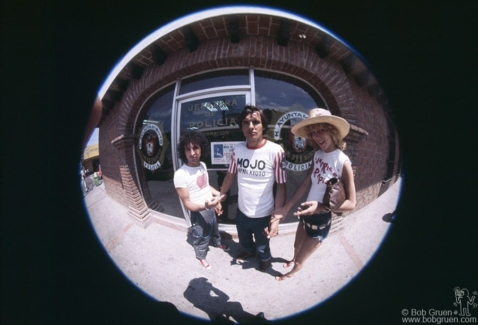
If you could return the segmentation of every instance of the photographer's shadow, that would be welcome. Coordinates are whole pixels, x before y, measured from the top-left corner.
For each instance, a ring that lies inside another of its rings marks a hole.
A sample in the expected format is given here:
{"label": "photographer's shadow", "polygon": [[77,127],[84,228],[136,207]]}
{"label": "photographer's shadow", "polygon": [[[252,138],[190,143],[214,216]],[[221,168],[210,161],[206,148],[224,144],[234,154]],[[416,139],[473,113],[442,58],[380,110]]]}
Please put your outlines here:
{"label": "photographer's shadow", "polygon": [[233,324],[236,322],[240,324],[262,324],[267,322],[262,313],[254,315],[245,311],[240,302],[229,301],[229,296],[222,291],[216,288],[204,277],[192,279],[189,284],[183,295],[188,300],[197,308],[205,312],[212,322],[222,324]]}
{"label": "photographer's shadow", "polygon": [[393,223],[395,221],[396,217],[396,211],[391,212],[393,213],[388,213],[383,216],[382,219],[384,221],[388,223]]}

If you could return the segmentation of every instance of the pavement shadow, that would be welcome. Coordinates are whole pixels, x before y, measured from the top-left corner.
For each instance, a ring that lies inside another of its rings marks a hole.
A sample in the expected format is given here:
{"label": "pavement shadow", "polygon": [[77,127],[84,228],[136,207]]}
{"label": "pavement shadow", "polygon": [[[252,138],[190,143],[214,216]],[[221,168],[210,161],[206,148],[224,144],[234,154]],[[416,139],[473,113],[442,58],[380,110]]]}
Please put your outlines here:
{"label": "pavement shadow", "polygon": [[270,323],[264,317],[263,313],[259,313],[258,315],[254,315],[244,310],[240,302],[230,301],[230,297],[225,293],[212,285],[206,278],[202,277],[192,279],[184,293],[183,296],[197,308],[205,312],[213,324],[235,324],[236,322],[239,324],[263,324]]}
{"label": "pavement shadow", "polygon": [[[255,269],[259,270],[259,258],[257,255],[246,260],[245,261],[239,260],[236,258],[243,250],[242,246],[238,243],[231,239],[227,239],[221,236],[221,242],[229,246],[230,250],[224,253],[228,254],[232,258],[230,262],[230,266],[241,266],[243,270],[250,269]],[[192,248],[194,251],[193,243],[194,237],[189,229],[186,236],[186,241]],[[282,275],[282,273],[273,269],[272,265],[271,267],[263,272],[274,276],[278,276]],[[271,263],[278,263],[282,264],[288,262],[286,259],[279,257],[272,257]],[[209,250],[213,247],[212,249],[217,249],[210,245]]]}
{"label": "pavement shadow", "polygon": [[[231,265],[240,265],[244,270],[249,269],[256,269],[259,273],[260,260],[258,256],[256,255],[256,256],[251,258],[244,261],[239,261],[235,258],[234,257],[231,261]],[[272,257],[271,262],[271,267],[264,271],[262,272],[268,274],[274,277],[276,276],[280,276],[283,274],[273,268],[273,263],[280,263],[281,266],[284,263],[288,262],[285,258],[276,257],[278,258]]]}
{"label": "pavement shadow", "polygon": [[396,211],[393,211],[395,212],[385,214],[382,218],[382,220],[389,223],[393,223],[395,220],[395,215]]}

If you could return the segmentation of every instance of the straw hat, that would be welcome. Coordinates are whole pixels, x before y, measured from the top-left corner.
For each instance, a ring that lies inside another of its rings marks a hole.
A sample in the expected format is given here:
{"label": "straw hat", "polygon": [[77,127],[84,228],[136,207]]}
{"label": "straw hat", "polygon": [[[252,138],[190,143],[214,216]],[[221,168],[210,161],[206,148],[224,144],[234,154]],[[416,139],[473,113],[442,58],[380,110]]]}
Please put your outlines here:
{"label": "straw hat", "polygon": [[305,126],[321,123],[327,123],[332,125],[336,127],[339,132],[339,135],[342,140],[348,133],[350,128],[349,123],[344,119],[340,117],[332,115],[328,110],[320,108],[315,108],[310,110],[309,114],[309,118],[303,120],[292,127],[291,132],[295,135],[306,139],[308,135]]}

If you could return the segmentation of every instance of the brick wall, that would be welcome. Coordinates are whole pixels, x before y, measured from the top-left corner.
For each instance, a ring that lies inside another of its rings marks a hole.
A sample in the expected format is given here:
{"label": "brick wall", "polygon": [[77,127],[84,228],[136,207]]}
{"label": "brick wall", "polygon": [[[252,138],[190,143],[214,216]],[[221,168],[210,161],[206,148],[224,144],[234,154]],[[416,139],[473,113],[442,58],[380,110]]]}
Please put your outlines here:
{"label": "brick wall", "polygon": [[[127,166],[136,186],[141,189],[147,204],[151,203],[148,188],[143,177],[136,178],[133,145],[133,129],[137,115],[147,99],[159,89],[189,75],[212,70],[236,67],[264,69],[292,75],[305,81],[322,95],[332,113],[343,117],[359,129],[365,130],[360,137],[347,138],[348,144],[347,154],[351,157],[354,168],[358,202],[357,208],[363,207],[377,197],[387,169],[388,145],[388,130],[385,114],[375,97],[371,96],[366,83],[360,88],[352,74],[346,72],[339,61],[351,53],[345,47],[336,41],[332,42],[329,55],[320,59],[311,43],[303,43],[290,40],[287,46],[279,46],[273,32],[279,25],[277,18],[264,19],[253,15],[240,17],[240,22],[242,34],[239,43],[231,43],[225,30],[223,18],[207,19],[193,26],[200,40],[199,48],[192,53],[184,47],[184,35],[179,31],[172,32],[156,42],[169,52],[166,62],[160,66],[152,62],[148,50],[143,51],[135,60],[143,65],[144,71],[139,80],[131,79],[119,102],[115,104],[101,124],[100,131],[100,145],[101,161],[107,193],[113,198],[124,205],[129,204],[119,166]],[[322,37],[320,32],[298,25],[293,30],[302,28],[310,40],[318,39]],[[124,78],[128,73],[127,68],[122,74]]]}
{"label": "brick wall", "polygon": [[366,88],[359,88],[352,78],[349,78],[349,83],[353,91],[354,120],[350,122],[368,132],[366,138],[358,144],[356,153],[352,155],[351,159],[356,168],[355,175],[355,183],[357,190],[357,208],[361,208],[375,199],[378,195],[387,170],[387,161],[389,148],[388,139],[388,127],[385,114],[383,110],[374,98],[370,97]]}

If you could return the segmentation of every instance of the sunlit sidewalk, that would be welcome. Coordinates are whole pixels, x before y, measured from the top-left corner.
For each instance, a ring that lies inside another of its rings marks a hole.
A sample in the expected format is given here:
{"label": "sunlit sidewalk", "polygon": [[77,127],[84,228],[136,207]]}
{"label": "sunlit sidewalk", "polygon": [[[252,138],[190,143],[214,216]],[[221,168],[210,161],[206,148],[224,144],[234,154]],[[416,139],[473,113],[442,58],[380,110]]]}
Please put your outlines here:
{"label": "sunlit sidewalk", "polygon": [[[196,260],[192,246],[188,242],[187,233],[155,223],[144,229],[135,225],[128,217],[126,208],[107,196],[103,185],[95,187],[84,199],[98,237],[112,259],[127,278],[146,294],[158,300],[171,302],[183,313],[205,319],[212,319],[217,315],[225,315],[237,321],[251,317],[261,312],[270,320],[287,317],[315,306],[335,293],[355,277],[370,260],[384,238],[390,226],[390,218],[396,207],[402,180],[398,180],[391,188],[369,205],[347,216],[343,221],[343,229],[328,237],[324,243],[312,256],[302,270],[292,278],[279,282],[273,276],[288,272],[282,265],[293,256],[293,235],[277,237],[271,239],[272,267],[264,273],[258,271],[259,262],[256,257],[242,264],[238,263],[235,258],[242,250],[236,239],[223,240],[232,248],[227,252],[211,247],[207,258],[213,269],[206,270]],[[279,296],[281,308],[276,308]]]}

